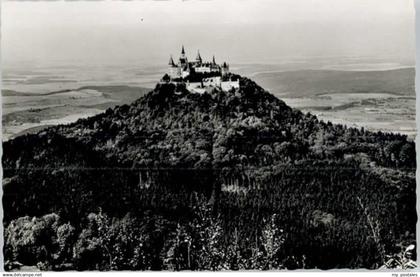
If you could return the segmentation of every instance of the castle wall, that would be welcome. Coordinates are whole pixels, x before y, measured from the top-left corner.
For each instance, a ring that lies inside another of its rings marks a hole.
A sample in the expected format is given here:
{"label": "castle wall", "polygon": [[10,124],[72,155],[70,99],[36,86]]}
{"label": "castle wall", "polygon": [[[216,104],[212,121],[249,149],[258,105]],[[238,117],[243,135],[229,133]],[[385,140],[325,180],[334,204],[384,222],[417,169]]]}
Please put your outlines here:
{"label": "castle wall", "polygon": [[184,78],[188,76],[189,75],[189,71],[182,71],[182,75],[181,73],[182,77],[183,78]]}
{"label": "castle wall", "polygon": [[201,82],[191,82],[187,83],[187,88],[188,90],[201,87]]}
{"label": "castle wall", "polygon": [[177,78],[181,75],[179,75],[179,71],[177,67],[170,67],[169,72],[169,76],[172,78]]}
{"label": "castle wall", "polygon": [[221,85],[221,77],[217,76],[218,77],[214,77],[204,78],[203,81],[203,85],[205,86],[220,87]]}
{"label": "castle wall", "polygon": [[208,67],[196,67],[194,68],[195,72],[200,73],[205,73],[210,72],[210,68]]}
{"label": "castle wall", "polygon": [[235,81],[221,81],[221,77],[209,77],[211,78],[207,78],[203,79],[203,84],[200,82],[188,82],[186,85],[187,90],[193,93],[197,93],[202,94],[206,91],[206,88],[211,87],[218,87],[225,91],[229,91],[233,88],[235,89],[239,89],[239,80]]}
{"label": "castle wall", "polygon": [[221,83],[221,86],[222,90],[227,91],[228,91],[233,88],[238,89],[239,89],[239,80],[235,80],[237,81],[225,81]]}
{"label": "castle wall", "polygon": [[204,94],[206,92],[206,88],[202,88],[198,87],[197,88],[193,88],[193,89],[189,91],[193,93]]}
{"label": "castle wall", "polygon": [[191,92],[192,93],[196,93],[203,94],[206,90],[204,86],[203,88],[201,82],[188,82],[186,85],[187,90]]}

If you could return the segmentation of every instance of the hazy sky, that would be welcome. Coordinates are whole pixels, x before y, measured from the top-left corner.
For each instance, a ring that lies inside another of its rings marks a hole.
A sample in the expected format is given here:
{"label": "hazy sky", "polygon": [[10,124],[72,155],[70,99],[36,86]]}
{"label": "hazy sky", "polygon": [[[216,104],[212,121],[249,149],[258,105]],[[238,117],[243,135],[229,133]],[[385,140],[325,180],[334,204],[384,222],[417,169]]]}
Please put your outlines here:
{"label": "hazy sky", "polygon": [[184,44],[189,55],[194,58],[198,48],[205,57],[215,54],[221,60],[227,59],[232,63],[281,61],[293,57],[334,56],[371,56],[414,61],[414,3],[409,0],[261,0],[163,1],[109,1],[2,1],[2,62],[7,65],[27,61],[41,64],[80,63],[84,64],[167,63],[170,52],[177,58],[181,44]]}

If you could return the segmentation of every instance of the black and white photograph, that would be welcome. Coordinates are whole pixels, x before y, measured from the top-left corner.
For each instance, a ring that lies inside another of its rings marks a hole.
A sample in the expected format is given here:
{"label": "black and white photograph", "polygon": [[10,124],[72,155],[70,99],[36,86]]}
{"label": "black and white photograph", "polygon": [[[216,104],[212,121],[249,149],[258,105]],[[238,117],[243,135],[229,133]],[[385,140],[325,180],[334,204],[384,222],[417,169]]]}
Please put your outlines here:
{"label": "black and white photograph", "polygon": [[1,5],[2,209],[2,250],[4,271],[34,272],[83,271],[215,271],[398,270],[405,272],[417,270],[416,152],[415,33],[415,2],[410,0],[172,0],[34,1],[4,0]]}

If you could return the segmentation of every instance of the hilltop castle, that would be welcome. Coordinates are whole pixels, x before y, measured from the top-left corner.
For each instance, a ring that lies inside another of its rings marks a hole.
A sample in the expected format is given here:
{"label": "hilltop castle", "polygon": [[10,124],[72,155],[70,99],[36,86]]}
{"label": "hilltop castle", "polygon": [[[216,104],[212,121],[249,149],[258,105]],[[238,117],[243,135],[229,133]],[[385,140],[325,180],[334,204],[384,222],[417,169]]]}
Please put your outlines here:
{"label": "hilltop castle", "polygon": [[218,87],[223,90],[227,91],[233,88],[239,88],[239,80],[233,80],[229,72],[229,66],[225,61],[222,65],[217,64],[214,55],[211,62],[203,62],[202,58],[198,50],[196,58],[194,61],[189,61],[185,52],[184,46],[182,46],[181,54],[177,63],[174,62],[172,55],[170,57],[168,65],[169,65],[168,75],[171,82],[178,83],[185,83],[188,90],[195,93],[204,93],[208,87]]}
{"label": "hilltop castle", "polygon": [[212,62],[203,62],[203,61],[198,50],[197,55],[195,61],[189,62],[185,52],[184,46],[182,46],[181,55],[180,55],[178,63],[175,63],[171,55],[169,62],[169,76],[173,79],[181,78],[185,78],[190,75],[196,73],[218,73],[223,76],[229,73],[229,66],[225,61],[222,65],[218,65],[215,60],[215,56],[213,56]]}

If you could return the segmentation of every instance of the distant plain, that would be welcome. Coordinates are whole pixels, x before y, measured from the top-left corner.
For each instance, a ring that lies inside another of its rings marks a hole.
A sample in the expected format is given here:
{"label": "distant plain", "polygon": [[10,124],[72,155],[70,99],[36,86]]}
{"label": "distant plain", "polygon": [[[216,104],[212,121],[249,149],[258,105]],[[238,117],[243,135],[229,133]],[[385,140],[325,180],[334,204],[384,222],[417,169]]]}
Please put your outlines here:
{"label": "distant plain", "polygon": [[310,112],[316,115],[321,119],[354,127],[363,127],[373,131],[396,132],[406,134],[413,138],[416,132],[415,119],[415,103],[416,99],[414,82],[415,74],[414,68],[397,69],[376,71],[349,71],[327,70],[305,70],[257,74],[252,78],[259,83],[266,89],[271,92],[291,106],[306,112]]}

